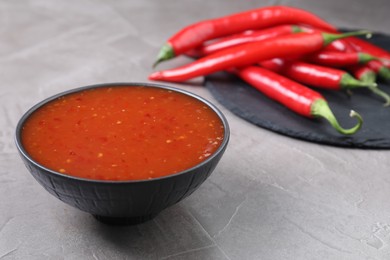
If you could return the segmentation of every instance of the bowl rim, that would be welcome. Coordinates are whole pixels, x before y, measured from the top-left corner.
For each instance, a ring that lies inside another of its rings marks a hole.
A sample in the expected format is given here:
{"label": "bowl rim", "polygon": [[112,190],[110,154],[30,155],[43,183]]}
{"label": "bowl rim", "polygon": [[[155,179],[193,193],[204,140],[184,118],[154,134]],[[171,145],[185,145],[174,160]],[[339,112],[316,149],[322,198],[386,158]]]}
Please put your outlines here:
{"label": "bowl rim", "polygon": [[[35,104],[24,113],[19,120],[16,127],[14,139],[17,149],[24,159],[28,160],[32,164],[46,172],[62,178],[91,183],[106,184],[122,184],[137,183],[154,182],[175,177],[190,172],[199,167],[207,163],[224,151],[229,141],[230,135],[230,128],[227,120],[223,113],[212,103],[206,99],[189,91],[167,85],[145,82],[114,82],[108,83],[93,84],[75,88],[60,92],[54,95],[48,97]],[[172,91],[189,96],[201,102],[211,108],[221,121],[224,128],[223,140],[217,150],[205,160],[191,167],[180,172],[150,179],[130,180],[101,180],[85,178],[64,174],[48,168],[40,164],[30,157],[28,153],[24,148],[22,143],[21,136],[22,129],[25,122],[34,112],[48,103],[53,101],[63,96],[87,90],[98,88],[104,88],[106,87],[153,87]]]}

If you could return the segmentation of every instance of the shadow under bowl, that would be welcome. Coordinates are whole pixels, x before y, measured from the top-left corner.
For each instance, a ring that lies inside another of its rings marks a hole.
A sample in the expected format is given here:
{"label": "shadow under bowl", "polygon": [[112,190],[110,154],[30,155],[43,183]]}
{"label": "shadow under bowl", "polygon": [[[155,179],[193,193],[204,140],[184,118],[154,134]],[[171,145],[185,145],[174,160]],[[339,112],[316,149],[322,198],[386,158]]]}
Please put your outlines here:
{"label": "shadow under bowl", "polygon": [[[138,224],[154,218],[157,214],[166,208],[175,204],[191,194],[208,178],[219,162],[228,144],[230,132],[227,120],[215,106],[206,100],[192,93],[179,89],[157,84],[143,83],[108,83],[83,87],[67,91],[46,99],[34,106],[23,115],[17,126],[15,140],[19,153],[25,165],[34,178],[51,194],[60,200],[74,207],[91,214],[100,221],[109,224],[119,225],[128,224]],[[224,134],[222,143],[216,151],[204,161],[193,167],[178,173],[154,179],[127,181],[108,181],[80,178],[56,172],[41,165],[32,159],[23,146],[21,135],[25,121],[38,109],[44,105],[62,96],[88,89],[103,87],[115,87],[118,86],[140,86],[160,88],[178,92],[189,96],[200,101],[213,110],[220,119],[224,128]]]}

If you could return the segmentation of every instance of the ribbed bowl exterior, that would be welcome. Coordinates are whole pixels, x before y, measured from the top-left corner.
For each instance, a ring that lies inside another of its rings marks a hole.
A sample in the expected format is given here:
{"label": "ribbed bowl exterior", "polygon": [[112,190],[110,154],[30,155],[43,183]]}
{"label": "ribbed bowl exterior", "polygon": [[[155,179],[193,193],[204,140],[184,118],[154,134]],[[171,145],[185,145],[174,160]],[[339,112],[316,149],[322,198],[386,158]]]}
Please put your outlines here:
{"label": "ribbed bowl exterior", "polygon": [[155,215],[164,209],[180,201],[192,193],[207,179],[218,163],[223,153],[223,151],[211,160],[186,172],[164,178],[155,179],[143,181],[125,182],[102,182],[68,177],[60,175],[55,175],[48,171],[32,163],[23,156],[21,156],[27,168],[32,175],[48,192],[62,201],[76,208],[94,215],[121,218],[149,216]]}

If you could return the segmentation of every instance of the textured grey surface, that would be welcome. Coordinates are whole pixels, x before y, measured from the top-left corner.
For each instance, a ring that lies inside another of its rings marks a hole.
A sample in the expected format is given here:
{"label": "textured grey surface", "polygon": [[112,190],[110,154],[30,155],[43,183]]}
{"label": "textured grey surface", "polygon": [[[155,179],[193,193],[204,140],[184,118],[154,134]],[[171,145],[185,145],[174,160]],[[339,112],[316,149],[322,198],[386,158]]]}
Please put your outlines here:
{"label": "textured grey surface", "polygon": [[[386,0],[314,1],[310,0],[270,1],[131,0],[103,1],[95,0],[62,1],[58,0],[12,1],[0,0],[0,259],[249,259],[390,259],[390,151],[350,150],[309,143],[281,136],[254,126],[237,117],[219,105],[201,84],[202,79],[197,79],[188,84],[168,84],[197,93],[215,103],[225,114],[231,125],[231,140],[225,155],[211,177],[190,197],[163,212],[155,219],[142,225],[130,227],[110,227],[100,224],[91,216],[68,206],[50,195],[29,174],[19,158],[13,142],[14,129],[22,113],[42,99],[67,89],[96,83],[126,81],[145,81],[158,50],[167,37],[184,25],[206,18],[219,16],[267,4],[289,4],[310,10],[340,27],[364,28],[390,33],[390,3]],[[160,69],[186,63],[185,57],[163,64]]]}

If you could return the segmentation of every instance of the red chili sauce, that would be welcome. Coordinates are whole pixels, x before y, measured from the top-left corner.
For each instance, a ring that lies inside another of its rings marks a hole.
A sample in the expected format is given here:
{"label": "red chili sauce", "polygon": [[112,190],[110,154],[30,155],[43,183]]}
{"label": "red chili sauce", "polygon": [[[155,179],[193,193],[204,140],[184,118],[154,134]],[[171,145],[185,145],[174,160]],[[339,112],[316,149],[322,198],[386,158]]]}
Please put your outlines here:
{"label": "red chili sauce", "polygon": [[23,126],[22,137],[22,143],[28,154],[38,163],[48,168],[61,173],[84,178],[103,180],[132,180],[149,179],[176,173],[195,166],[206,159],[215,152],[222,142],[224,134],[224,128],[220,119],[214,111],[199,100],[177,92],[159,88],[138,86],[122,87],[100,87],[66,95],[48,103],[40,108],[29,117]]}

